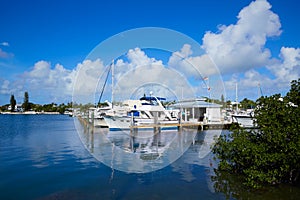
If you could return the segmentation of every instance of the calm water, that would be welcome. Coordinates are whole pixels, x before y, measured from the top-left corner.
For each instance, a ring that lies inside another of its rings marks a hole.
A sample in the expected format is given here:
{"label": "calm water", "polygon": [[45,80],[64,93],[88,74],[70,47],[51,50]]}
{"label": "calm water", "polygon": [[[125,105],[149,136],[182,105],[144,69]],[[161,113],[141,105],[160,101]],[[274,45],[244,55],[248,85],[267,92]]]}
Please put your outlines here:
{"label": "calm water", "polygon": [[[96,149],[94,145],[101,140],[100,136],[91,139],[91,133],[86,131],[84,135],[77,134],[73,119],[67,116],[57,115],[0,115],[0,199],[225,199],[226,191],[216,192],[215,185],[211,178],[214,174],[213,169],[215,165],[212,160],[212,154],[203,154],[207,149],[205,136],[208,132],[197,134],[193,143],[180,158],[174,158],[175,162],[160,169],[146,173],[131,173],[112,169],[105,160],[105,155],[98,157],[103,149]],[[253,194],[239,187],[237,188],[231,187],[239,198],[247,199],[267,198],[272,199],[279,197],[290,199],[299,197],[300,193],[298,187],[279,188],[262,193]],[[100,131],[102,135],[111,138],[107,133]],[[118,136],[114,143],[118,144]],[[189,141],[186,137],[181,141]],[[126,165],[133,164],[127,161]],[[102,157],[104,164],[100,162]],[[113,164],[117,167],[117,162]]]}

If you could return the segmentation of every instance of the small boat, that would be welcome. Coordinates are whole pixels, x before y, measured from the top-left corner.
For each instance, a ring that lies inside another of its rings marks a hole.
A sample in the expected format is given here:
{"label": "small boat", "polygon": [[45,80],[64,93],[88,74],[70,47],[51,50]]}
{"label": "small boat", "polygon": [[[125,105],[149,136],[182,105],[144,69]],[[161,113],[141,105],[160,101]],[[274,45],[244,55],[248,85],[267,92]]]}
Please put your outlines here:
{"label": "small boat", "polygon": [[255,126],[254,122],[253,111],[251,112],[237,112],[233,114],[232,115],[232,120],[233,122],[238,124],[240,126],[246,128],[254,128]]}
{"label": "small boat", "polygon": [[246,110],[248,111],[240,110],[239,108],[238,95],[237,82],[236,85],[236,110],[232,115],[232,121],[233,123],[237,123],[240,127],[249,128],[253,128],[255,127],[254,118],[254,110],[252,109]]}

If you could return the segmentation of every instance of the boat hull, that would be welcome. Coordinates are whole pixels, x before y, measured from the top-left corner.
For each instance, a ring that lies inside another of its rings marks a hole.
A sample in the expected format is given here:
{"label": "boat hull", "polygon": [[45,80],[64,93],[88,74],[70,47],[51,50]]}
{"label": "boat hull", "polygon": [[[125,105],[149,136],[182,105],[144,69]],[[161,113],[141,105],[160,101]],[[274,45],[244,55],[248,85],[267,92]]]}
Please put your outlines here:
{"label": "boat hull", "polygon": [[255,127],[254,122],[254,121],[253,117],[249,116],[239,115],[241,116],[237,115],[233,115],[232,118],[233,118],[233,122],[238,123],[241,127],[248,128],[253,128]]}
{"label": "boat hull", "polygon": [[155,128],[159,128],[162,130],[174,130],[178,128],[178,121],[160,121],[157,123],[155,125],[153,119],[147,119],[135,118],[133,121],[131,117],[117,117],[105,116],[104,118],[106,123],[111,131],[125,130],[129,130],[133,128],[136,128],[142,130],[154,130]]}

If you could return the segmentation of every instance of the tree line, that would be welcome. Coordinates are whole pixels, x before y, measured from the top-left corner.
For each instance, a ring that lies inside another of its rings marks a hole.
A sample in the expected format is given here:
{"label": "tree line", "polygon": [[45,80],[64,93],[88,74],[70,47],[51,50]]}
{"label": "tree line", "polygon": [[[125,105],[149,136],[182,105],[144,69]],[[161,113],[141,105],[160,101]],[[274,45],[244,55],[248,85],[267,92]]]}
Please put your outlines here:
{"label": "tree line", "polygon": [[26,90],[26,92],[24,92],[24,97],[23,102],[20,107],[17,107],[17,102],[14,95],[12,94],[10,97],[10,103],[2,106],[0,107],[0,111],[20,112],[32,111],[39,112],[58,112],[62,114],[67,110],[72,108],[72,102],[65,104],[64,103],[60,104],[53,103],[41,105],[39,104],[35,104],[29,101],[29,94]]}

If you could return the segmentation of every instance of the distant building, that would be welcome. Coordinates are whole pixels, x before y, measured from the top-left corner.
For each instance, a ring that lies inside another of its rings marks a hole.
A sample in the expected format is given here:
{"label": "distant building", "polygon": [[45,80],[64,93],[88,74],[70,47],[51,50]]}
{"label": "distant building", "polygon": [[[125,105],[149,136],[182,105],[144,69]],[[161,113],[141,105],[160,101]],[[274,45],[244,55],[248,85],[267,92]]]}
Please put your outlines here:
{"label": "distant building", "polygon": [[15,109],[16,112],[23,112],[22,104],[16,104]]}
{"label": "distant building", "polygon": [[[15,107],[14,111],[17,112],[23,112],[22,104],[16,104]],[[7,110],[11,111],[12,109],[11,105],[9,105],[7,109]]]}

